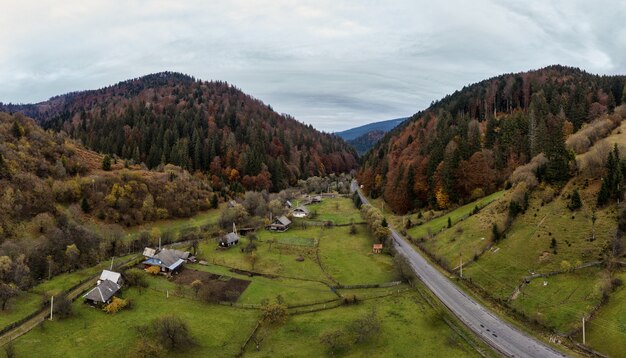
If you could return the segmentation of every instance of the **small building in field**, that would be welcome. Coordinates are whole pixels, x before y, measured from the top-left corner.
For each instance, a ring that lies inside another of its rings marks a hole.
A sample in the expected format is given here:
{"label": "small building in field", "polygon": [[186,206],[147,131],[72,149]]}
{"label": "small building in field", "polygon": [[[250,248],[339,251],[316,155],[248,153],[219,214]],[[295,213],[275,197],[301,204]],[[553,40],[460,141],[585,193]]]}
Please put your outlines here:
{"label": "small building in field", "polygon": [[297,218],[303,218],[309,215],[309,211],[306,207],[302,206],[300,206],[298,207],[292,211],[292,215]]}
{"label": "small building in field", "polygon": [[240,237],[236,232],[232,232],[227,234],[220,240],[219,245],[221,247],[227,248],[238,244],[240,239]]}
{"label": "small building in field", "polygon": [[105,280],[99,281],[98,285],[84,295],[85,302],[94,305],[99,306],[104,305],[109,303],[114,295],[120,290],[121,286],[114,282],[106,279]]}
{"label": "small building in field", "polygon": [[291,201],[290,200],[286,200],[285,205],[288,209],[294,208],[293,207],[293,205]]}
{"label": "small building in field", "polygon": [[111,271],[107,270],[103,270],[100,276],[98,283],[107,280],[114,282],[118,285],[121,286],[123,282],[121,273]]}
{"label": "small building in field", "polygon": [[383,244],[374,244],[373,247],[373,253],[379,254],[382,253],[383,248]]}
{"label": "small building in field", "polygon": [[266,229],[273,231],[277,231],[282,232],[287,231],[290,227],[292,223],[286,216],[282,216],[273,221],[270,225],[266,226]]}
{"label": "small building in field", "polygon": [[160,249],[156,254],[151,257],[147,257],[147,258],[143,263],[146,269],[152,266],[156,266],[160,267],[161,272],[170,273],[174,272],[182,268],[184,262],[190,259],[191,257],[190,253],[178,250],[170,249]]}
{"label": "small building in field", "polygon": [[317,195],[315,196],[314,196],[310,198],[310,202],[313,204],[317,203],[321,203],[323,200],[321,195]]}

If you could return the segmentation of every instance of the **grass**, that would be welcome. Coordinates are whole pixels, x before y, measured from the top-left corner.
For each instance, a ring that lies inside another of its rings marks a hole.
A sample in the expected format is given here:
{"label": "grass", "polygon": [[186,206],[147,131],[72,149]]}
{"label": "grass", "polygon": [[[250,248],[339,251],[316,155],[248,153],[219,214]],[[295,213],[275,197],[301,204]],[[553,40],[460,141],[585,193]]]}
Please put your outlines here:
{"label": "grass", "polygon": [[[44,281],[31,289],[31,292],[39,294],[44,294],[47,292],[58,292],[65,291],[82,281],[99,273],[104,269],[109,269],[110,267],[111,261],[104,261],[95,266],[66,273],[55,276],[50,280]],[[116,258],[114,262],[122,262],[135,255],[128,255],[120,258]]]}
{"label": "grass", "polygon": [[[491,233],[493,222],[498,222],[506,216],[507,211],[506,200],[499,200],[507,196],[499,196],[501,197],[484,206],[478,213],[470,216],[464,220],[458,222],[451,228],[443,231],[431,238],[425,237],[424,247],[431,253],[442,260],[447,267],[453,268],[459,265],[460,256],[462,255],[465,262],[471,260],[474,256],[479,255],[491,244]],[[464,216],[453,212],[454,216]],[[465,211],[465,209],[461,208],[457,210]],[[473,208],[474,204],[469,204]]]}
{"label": "grass", "polygon": [[173,313],[187,322],[190,330],[198,345],[183,353],[170,354],[167,356],[206,356],[231,357],[237,354],[247,335],[255,325],[259,315],[258,311],[240,309],[222,306],[205,304],[198,301],[170,296],[170,298],[148,291],[141,294],[133,289],[128,289],[123,297],[133,299],[133,307],[114,315],[108,315],[100,310],[92,308],[78,300],[73,304],[75,315],[69,319],[57,321],[46,321],[42,327],[38,327],[16,341],[15,345],[17,356],[61,357],[126,356],[126,352],[134,345],[138,337],[136,327],[147,324],[157,317]]}
{"label": "grass", "polygon": [[[507,299],[522,278],[534,272],[546,272],[562,270],[564,260],[570,267],[599,259],[603,245],[614,234],[616,225],[615,208],[610,206],[604,209],[596,211],[596,241],[591,242],[587,239],[591,236],[591,211],[588,206],[573,214],[567,207],[567,200],[563,198],[556,198],[550,204],[541,205],[540,200],[535,193],[531,198],[529,208],[525,214],[518,217],[507,232],[506,237],[496,244],[477,261],[464,268],[464,276],[472,278],[473,282],[487,290],[493,297]],[[553,238],[557,241],[556,254],[550,247]]]}
{"label": "grass", "polygon": [[29,292],[23,292],[18,296],[8,301],[5,311],[0,311],[0,329],[12,323],[16,322],[40,309],[42,300],[42,296]]}
{"label": "grass", "polygon": [[[626,286],[622,285],[610,296],[608,303],[603,306],[586,325],[586,336],[587,344],[594,349],[613,357],[623,357],[625,352],[624,347],[624,342],[626,342],[626,309],[624,309],[624,302],[626,302]],[[617,275],[623,282],[626,282],[626,272],[622,272]],[[577,334],[576,340],[582,342],[581,334]]]}
{"label": "grass", "polygon": [[[320,228],[315,227],[306,229],[292,229],[284,233],[271,233],[263,230],[258,233],[257,248],[255,252],[257,260],[253,268],[251,263],[247,259],[247,255],[241,251],[249,242],[248,238],[242,237],[239,244],[228,249],[217,249],[217,244],[213,241],[205,241],[200,244],[198,257],[212,263],[244,270],[250,270],[270,275],[276,275],[322,281],[329,281],[317,263],[315,252],[316,248],[298,245],[283,245],[277,242],[281,239],[308,237],[318,236]],[[300,262],[295,259],[302,256],[305,260]]]}
{"label": "grass", "polygon": [[504,195],[505,191],[499,191],[466,205],[460,207],[444,215],[440,216],[425,223],[414,227],[406,231],[408,234],[415,238],[427,237],[430,233],[435,234],[439,233],[443,229],[447,227],[448,223],[448,218],[450,218],[452,225],[469,216],[476,206],[483,207],[495,200],[498,199]]}
{"label": "grass", "polygon": [[340,227],[323,230],[320,240],[320,259],[327,272],[340,283],[346,285],[383,283],[394,280],[393,266],[392,259],[389,255],[372,253],[372,245],[375,240],[365,225],[358,225],[356,235],[349,235],[350,227]]}
{"label": "grass", "polygon": [[262,339],[261,350],[257,351],[251,347],[246,351],[248,357],[268,357],[283,356],[287,357],[304,356],[320,356],[325,352],[325,348],[320,342],[319,337],[323,332],[340,329],[346,329],[349,323],[375,311],[381,322],[381,333],[373,341],[351,345],[342,355],[354,357],[371,356],[375,351],[375,356],[423,356],[468,357],[479,355],[443,321],[440,315],[423,301],[415,291],[376,300],[369,300],[357,305],[339,307],[334,309],[299,315],[291,316],[285,325],[275,328],[265,328],[258,334]]}
{"label": "grass", "polygon": [[280,294],[288,305],[292,305],[317,302],[337,298],[337,295],[333,294],[329,287],[319,282],[298,280],[282,278],[271,278],[260,276],[255,276],[251,277],[234,273],[223,267],[212,265],[205,266],[201,265],[190,265],[191,268],[198,270],[242,279],[251,281],[251,283],[239,298],[238,303],[247,304],[260,304],[266,300],[273,300]]}
{"label": "grass", "polygon": [[316,243],[316,240],[312,238],[294,237],[288,237],[284,236],[286,237],[279,237],[277,240],[278,243],[285,245],[291,245],[302,246],[315,247]]}
{"label": "grass", "polygon": [[[561,274],[550,277],[533,279],[529,284],[524,286],[517,298],[511,301],[511,306],[524,313],[531,319],[535,319],[546,326],[553,328],[562,333],[568,333],[580,327],[581,323],[581,318],[601,302],[601,283],[600,270],[596,268],[589,268],[570,273]],[[543,286],[545,281],[547,285]]]}
{"label": "grass", "polygon": [[336,197],[334,198],[324,198],[322,202],[306,206],[311,213],[317,212],[317,217],[313,220],[318,221],[330,221],[337,225],[354,223],[363,221],[358,210],[354,206],[352,199],[341,197]]}

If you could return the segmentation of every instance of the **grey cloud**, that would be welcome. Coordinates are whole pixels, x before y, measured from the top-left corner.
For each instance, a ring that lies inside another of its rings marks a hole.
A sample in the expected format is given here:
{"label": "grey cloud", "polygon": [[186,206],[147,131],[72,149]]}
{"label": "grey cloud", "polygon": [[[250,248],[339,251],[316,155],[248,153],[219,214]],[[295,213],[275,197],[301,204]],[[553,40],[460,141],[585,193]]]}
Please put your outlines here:
{"label": "grey cloud", "polygon": [[468,84],[505,72],[518,72],[557,63],[578,66],[596,74],[626,73],[626,29],[622,25],[626,12],[626,3],[619,1],[499,1],[491,0],[431,2],[406,0],[390,2],[317,0],[313,1],[263,0],[205,1],[122,1],[70,0],[62,3],[26,1],[3,6],[0,20],[0,102],[35,102],[69,91],[102,87],[125,79],[163,70],[181,71],[206,80],[226,80],[279,110],[326,131],[340,130],[372,121],[410,115],[428,106],[431,102]]}

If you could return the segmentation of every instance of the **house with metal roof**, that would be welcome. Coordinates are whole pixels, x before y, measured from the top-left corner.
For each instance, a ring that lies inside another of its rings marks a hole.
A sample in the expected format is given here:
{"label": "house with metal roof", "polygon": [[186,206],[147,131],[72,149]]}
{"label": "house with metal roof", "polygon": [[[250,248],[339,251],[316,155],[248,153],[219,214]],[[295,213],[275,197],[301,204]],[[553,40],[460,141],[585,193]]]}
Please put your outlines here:
{"label": "house with metal roof", "polygon": [[190,257],[190,253],[178,250],[170,249],[162,249],[153,256],[146,259],[143,263],[146,268],[153,266],[159,266],[162,272],[170,273],[175,271],[181,268],[185,261],[187,261]]}
{"label": "house with metal roof", "polygon": [[121,286],[114,282],[107,279],[100,281],[98,285],[84,295],[85,302],[95,305],[102,305],[110,303],[113,296],[120,290]]}
{"label": "house with metal roof", "polygon": [[121,286],[122,284],[122,277],[121,273],[111,271],[107,270],[103,270],[100,276],[98,283],[102,281],[108,280],[114,282],[119,285]]}
{"label": "house with metal roof", "polygon": [[266,229],[273,231],[278,231],[283,232],[289,229],[292,223],[286,216],[282,216],[273,221],[271,224],[266,226]]}

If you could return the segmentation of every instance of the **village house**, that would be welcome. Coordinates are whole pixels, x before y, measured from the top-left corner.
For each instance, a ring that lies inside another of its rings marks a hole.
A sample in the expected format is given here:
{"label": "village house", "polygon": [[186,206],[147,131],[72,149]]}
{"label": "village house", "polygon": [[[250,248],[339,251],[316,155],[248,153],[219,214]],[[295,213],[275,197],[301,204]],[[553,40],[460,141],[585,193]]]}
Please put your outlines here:
{"label": "village house", "polygon": [[266,226],[267,230],[283,232],[288,230],[289,229],[291,225],[291,221],[285,216],[281,216],[272,222],[270,225]]}
{"label": "village house", "polygon": [[233,246],[239,243],[240,237],[236,232],[232,232],[223,236],[219,243],[219,246],[225,248]]}
{"label": "village house", "polygon": [[292,215],[297,218],[303,218],[309,215],[309,211],[306,207],[302,206],[300,206],[298,207],[292,211]]}
{"label": "village house", "polygon": [[85,302],[97,306],[108,304],[112,298],[121,288],[122,279],[120,273],[107,270],[103,270],[98,281],[96,286],[84,295]]}
{"label": "village house", "polygon": [[[147,247],[144,251],[144,255],[146,259],[143,263],[146,269],[152,266],[156,266],[160,267],[161,272],[172,273],[182,268],[185,261],[192,259],[189,252],[171,249],[164,249],[158,250],[151,249],[147,251]],[[155,254],[151,254],[154,250]]]}

